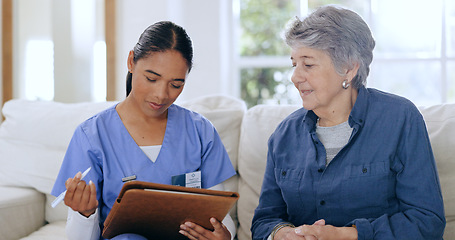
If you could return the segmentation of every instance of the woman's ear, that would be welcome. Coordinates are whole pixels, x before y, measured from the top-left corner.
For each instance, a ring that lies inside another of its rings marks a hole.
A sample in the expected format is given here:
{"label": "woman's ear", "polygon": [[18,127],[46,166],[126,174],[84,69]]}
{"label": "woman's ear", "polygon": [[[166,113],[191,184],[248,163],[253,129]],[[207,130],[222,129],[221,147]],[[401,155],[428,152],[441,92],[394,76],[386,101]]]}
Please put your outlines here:
{"label": "woman's ear", "polygon": [[134,52],[132,49],[129,53],[127,60],[128,73],[129,71],[131,74],[134,67]]}
{"label": "woman's ear", "polygon": [[354,63],[356,64],[353,64],[352,68],[348,69],[347,70],[346,74],[346,78],[351,82],[353,78],[357,75],[358,70],[360,66],[359,67],[359,63]]}

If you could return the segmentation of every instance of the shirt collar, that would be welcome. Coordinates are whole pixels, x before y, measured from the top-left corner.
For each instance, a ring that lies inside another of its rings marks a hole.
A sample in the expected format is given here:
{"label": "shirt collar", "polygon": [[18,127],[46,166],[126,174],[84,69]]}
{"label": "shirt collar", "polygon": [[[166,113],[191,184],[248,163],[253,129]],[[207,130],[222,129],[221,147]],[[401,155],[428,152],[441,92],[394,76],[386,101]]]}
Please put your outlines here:
{"label": "shirt collar", "polygon": [[309,111],[307,111],[304,117],[304,120],[307,125],[312,132],[315,131],[316,127],[317,119],[318,121],[318,116],[311,110]]}
{"label": "shirt collar", "polygon": [[[368,89],[366,89],[363,85],[358,91],[358,95],[356,101],[352,110],[351,111],[349,118],[349,124],[352,128],[354,125],[358,125],[363,126],[366,114],[367,114],[368,106],[368,93],[369,95]],[[304,118],[305,124],[313,131],[315,128],[318,117],[311,109],[304,114]]]}
{"label": "shirt collar", "polygon": [[349,118],[349,123],[351,127],[352,127],[357,124],[361,126],[363,126],[364,122],[368,109],[369,93],[367,89],[363,86],[358,90],[358,95],[356,101],[352,110],[351,111]]}

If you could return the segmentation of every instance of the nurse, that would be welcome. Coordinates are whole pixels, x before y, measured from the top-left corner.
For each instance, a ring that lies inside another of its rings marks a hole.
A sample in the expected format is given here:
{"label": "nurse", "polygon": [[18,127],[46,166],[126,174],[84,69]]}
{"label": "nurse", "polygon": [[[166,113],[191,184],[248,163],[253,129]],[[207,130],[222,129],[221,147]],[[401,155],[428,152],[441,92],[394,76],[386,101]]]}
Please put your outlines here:
{"label": "nurse", "polygon": [[[69,208],[66,231],[69,239],[103,239],[101,235],[103,224],[113,205],[125,181],[129,179],[166,184],[172,184],[172,176],[201,171],[201,187],[222,190],[224,181],[235,175],[235,171],[217,132],[211,123],[201,115],[173,104],[183,89],[192,66],[193,49],[191,40],[183,28],[171,22],[164,21],[153,24],[143,32],[133,50],[128,54],[127,96],[123,101],[93,116],[77,127],[68,148],[52,192],[56,196],[67,189],[64,201]],[[215,231],[209,231],[193,223],[184,223],[179,233],[191,239],[232,239],[235,234],[235,228],[231,218],[228,214],[222,223],[211,218]],[[133,234],[122,234],[113,239],[146,239],[141,236]],[[88,184],[82,180],[80,171],[92,167],[85,179],[90,180]]]}

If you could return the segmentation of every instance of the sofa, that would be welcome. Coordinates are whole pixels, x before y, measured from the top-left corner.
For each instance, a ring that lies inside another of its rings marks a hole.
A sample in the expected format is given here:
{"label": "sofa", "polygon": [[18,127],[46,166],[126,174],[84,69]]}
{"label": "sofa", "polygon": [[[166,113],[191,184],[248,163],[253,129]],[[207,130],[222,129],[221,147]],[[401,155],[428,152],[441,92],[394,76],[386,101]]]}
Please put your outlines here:
{"label": "sofa", "polygon": [[[66,148],[77,125],[92,115],[110,106],[116,102],[76,103],[63,103],[44,101],[33,101],[14,99],[5,103],[2,109],[4,119],[0,126],[0,240],[42,240],[65,239],[65,225],[67,214],[67,208],[63,203],[54,208],[49,205],[55,199],[50,193],[60,167]],[[237,234],[236,239],[243,240],[251,239],[250,227],[253,214],[258,202],[266,162],[267,140],[279,122],[300,106],[292,105],[260,105],[247,109],[243,101],[229,96],[215,95],[179,102],[177,104],[202,114],[212,122],[218,131],[238,174],[229,180],[226,185],[227,190],[240,192],[240,199],[230,212],[237,226]],[[455,239],[455,104],[443,104],[419,108],[425,119],[437,164],[444,200],[447,223],[444,239]]]}

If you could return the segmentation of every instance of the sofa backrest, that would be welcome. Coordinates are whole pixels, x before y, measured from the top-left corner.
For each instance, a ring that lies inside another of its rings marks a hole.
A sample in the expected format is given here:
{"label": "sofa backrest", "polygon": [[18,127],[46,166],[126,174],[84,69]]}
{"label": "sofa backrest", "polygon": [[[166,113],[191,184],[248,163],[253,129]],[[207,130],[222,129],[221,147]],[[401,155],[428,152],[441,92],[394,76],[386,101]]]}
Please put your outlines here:
{"label": "sofa backrest", "polygon": [[433,152],[435,157],[444,201],[445,214],[447,222],[444,234],[444,239],[455,239],[455,104],[442,104],[428,107],[420,107],[419,109],[424,117],[427,128],[429,134]]}
{"label": "sofa backrest", "polygon": [[245,115],[242,123],[239,147],[238,169],[240,178],[238,187],[240,196],[238,203],[238,217],[239,225],[237,235],[239,240],[246,240],[251,239],[251,234],[250,230],[252,217],[257,206],[262,184],[263,177],[265,169],[267,152],[267,142],[270,136],[280,122],[291,113],[300,107],[290,105],[284,106],[258,105],[249,109]]}
{"label": "sofa backrest", "polygon": [[63,203],[54,209],[49,206],[54,198],[50,193],[56,178],[67,147],[75,129],[81,122],[98,112],[116,103],[113,102],[85,103],[68,104],[46,101],[30,101],[17,99],[6,102],[2,110],[5,119],[0,126],[0,178],[0,185],[30,187],[46,194],[46,208],[45,213],[46,221],[51,222],[62,220],[66,220],[67,209]]}
{"label": "sofa backrest", "polygon": [[[227,96],[215,96],[202,97],[180,103],[178,104],[181,106],[199,113],[208,119],[214,126],[219,134],[234,167],[237,172],[238,170],[238,155],[240,131],[240,127],[245,113],[247,109],[245,103],[239,99]],[[229,191],[238,191],[238,174],[225,182],[225,189]],[[236,224],[238,224],[237,215],[237,203],[231,210],[230,214]]]}
{"label": "sofa backrest", "polygon": [[[62,204],[55,209],[50,208],[50,202],[55,198],[49,195],[71,136],[77,125],[94,114],[110,106],[116,102],[85,103],[63,104],[65,103],[18,100],[12,100],[4,104],[3,113],[5,119],[0,126],[0,181],[0,185],[32,187],[46,194],[47,198],[46,210],[46,221],[51,222],[66,219],[66,207]],[[219,133],[234,166],[239,174],[228,181],[226,189],[240,192],[240,198],[236,208],[232,212],[235,221],[238,213],[238,239],[243,240],[251,239],[250,227],[254,211],[258,203],[266,161],[267,147],[268,138],[282,120],[291,113],[299,108],[299,106],[273,106],[259,105],[247,110],[243,102],[235,98],[224,96],[209,96],[179,103],[179,105],[200,113],[210,120],[214,125]],[[443,104],[419,109],[425,119],[437,165],[443,193],[447,224],[444,239],[455,239],[455,174],[452,173],[455,169],[455,104]]]}

